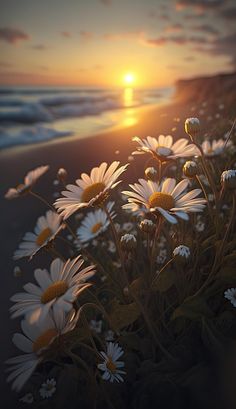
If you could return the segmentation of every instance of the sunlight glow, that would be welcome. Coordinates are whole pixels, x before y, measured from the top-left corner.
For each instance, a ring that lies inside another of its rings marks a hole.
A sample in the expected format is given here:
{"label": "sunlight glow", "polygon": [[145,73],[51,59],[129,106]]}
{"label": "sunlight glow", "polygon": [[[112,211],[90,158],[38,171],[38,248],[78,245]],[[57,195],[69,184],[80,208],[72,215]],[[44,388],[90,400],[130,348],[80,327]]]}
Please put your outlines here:
{"label": "sunlight glow", "polygon": [[129,72],[125,74],[123,80],[124,78],[124,83],[127,85],[132,85],[135,81],[135,75],[131,72]]}

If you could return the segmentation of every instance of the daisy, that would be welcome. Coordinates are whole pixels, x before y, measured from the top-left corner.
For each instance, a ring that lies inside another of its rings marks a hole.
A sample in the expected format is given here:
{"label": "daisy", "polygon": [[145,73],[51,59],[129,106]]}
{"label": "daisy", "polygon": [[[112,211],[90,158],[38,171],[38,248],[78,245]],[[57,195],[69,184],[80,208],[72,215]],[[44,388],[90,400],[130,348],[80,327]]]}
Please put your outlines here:
{"label": "daisy", "polygon": [[42,383],[40,390],[39,388],[39,393],[40,395],[43,399],[52,397],[52,396],[56,391],[56,381],[53,377],[52,379],[47,379],[45,383]]}
{"label": "daisy", "polygon": [[187,179],[183,180],[176,185],[176,180],[172,178],[167,178],[160,185],[157,183],[149,180],[139,179],[139,183],[135,183],[134,185],[129,185],[134,191],[125,191],[122,193],[128,196],[128,204],[123,205],[123,208],[132,210],[133,208],[136,209],[137,204],[141,206],[141,210],[147,211],[158,211],[165,219],[171,223],[177,223],[176,216],[184,220],[189,220],[188,212],[199,212],[203,210],[206,202],[206,200],[202,198],[195,198],[201,193],[201,189],[195,189],[185,194],[185,190],[189,183]]}
{"label": "daisy", "polygon": [[66,186],[68,190],[62,192],[63,198],[58,198],[54,204],[57,209],[62,215],[64,219],[65,219],[81,208],[93,206],[100,206],[109,195],[110,190],[116,186],[122,181],[117,181],[117,179],[126,169],[128,165],[119,167],[120,162],[115,161],[109,166],[104,162],[98,167],[93,168],[89,176],[83,172],[81,175],[81,179],[76,179],[76,185],[70,184]]}
{"label": "daisy", "polygon": [[5,195],[6,200],[7,199],[14,199],[28,192],[36,182],[49,168],[49,166],[41,166],[37,168],[27,173],[27,174],[24,179],[24,183],[23,183],[19,185],[15,188],[10,188]]}
{"label": "daisy", "polygon": [[193,156],[199,154],[199,150],[197,148],[194,144],[188,144],[188,139],[182,138],[177,141],[173,144],[173,137],[170,135],[165,136],[160,134],[157,139],[153,137],[149,136],[145,139],[141,139],[137,137],[133,138],[133,141],[137,142],[140,146],[131,154],[137,154],[150,153],[159,160],[162,161],[172,160],[181,157],[188,157]]}
{"label": "daisy", "polygon": [[[97,210],[88,213],[82,222],[80,227],[77,230],[77,235],[80,242],[84,243],[92,240],[99,235],[105,231],[108,227],[110,223],[110,222],[107,215],[105,211],[101,209],[97,209]],[[113,219],[116,216],[114,212],[112,212],[112,207],[114,206],[114,202],[109,202],[107,206],[107,209]]]}
{"label": "daisy", "polygon": [[236,288],[231,288],[227,290],[224,293],[224,297],[229,300],[234,307],[236,307]]}
{"label": "daisy", "polygon": [[[205,155],[205,156],[209,158],[217,156],[224,152],[225,144],[225,140],[221,139],[217,140],[213,140],[211,144],[211,142],[207,140],[202,143],[202,148]],[[229,143],[228,144],[229,146]]]}
{"label": "daisy", "polygon": [[118,361],[118,360],[124,353],[124,352],[120,346],[116,343],[109,342],[107,345],[107,352],[100,352],[101,356],[104,360],[104,362],[100,364],[98,364],[98,368],[105,373],[102,375],[102,379],[112,382],[115,381],[119,382],[123,382],[123,379],[121,375],[125,374],[126,372],[120,369],[124,367],[124,362],[122,361]]}
{"label": "daisy", "polygon": [[66,317],[63,313],[52,318],[51,316],[47,316],[43,323],[31,324],[26,320],[21,320],[21,328],[23,333],[16,333],[13,337],[13,342],[17,348],[24,352],[24,354],[11,358],[6,361],[11,367],[6,370],[11,373],[7,379],[8,382],[13,381],[12,388],[13,390],[20,391],[20,390],[33,373],[40,362],[42,362],[43,358],[42,354],[44,350],[49,348],[50,344],[59,336],[72,330],[75,326],[77,321],[78,315],[74,315],[74,311]]}
{"label": "daisy", "polygon": [[83,269],[80,268],[84,262],[80,255],[74,259],[64,262],[58,258],[52,261],[50,268],[50,273],[45,269],[36,269],[34,275],[38,285],[28,283],[23,287],[26,292],[16,293],[10,300],[16,303],[9,309],[13,318],[23,315],[28,319],[30,323],[34,323],[38,321],[43,321],[48,314],[49,310],[53,308],[54,315],[56,315],[63,311],[67,312],[71,310],[73,306],[72,304],[78,295],[78,294],[92,284],[85,284],[85,281],[94,275],[95,271],[93,265],[90,266]]}
{"label": "daisy", "polygon": [[14,261],[23,257],[30,257],[30,259],[41,249],[46,246],[55,239],[56,235],[66,226],[63,224],[61,224],[61,217],[55,212],[49,209],[44,216],[40,216],[37,221],[34,231],[34,233],[28,231],[23,238],[23,240],[19,247],[15,252],[13,257]]}

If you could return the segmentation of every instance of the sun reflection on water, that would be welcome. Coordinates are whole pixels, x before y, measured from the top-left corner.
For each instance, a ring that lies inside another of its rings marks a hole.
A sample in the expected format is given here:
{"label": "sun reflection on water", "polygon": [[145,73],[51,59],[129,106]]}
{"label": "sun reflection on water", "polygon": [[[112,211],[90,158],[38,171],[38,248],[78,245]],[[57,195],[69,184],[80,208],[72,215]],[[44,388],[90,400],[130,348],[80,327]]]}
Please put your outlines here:
{"label": "sun reflection on water", "polygon": [[124,103],[124,107],[127,108],[124,112],[124,118],[122,122],[123,126],[128,127],[135,125],[138,121],[137,116],[134,109],[130,108],[131,107],[134,105],[134,92],[133,88],[129,87],[124,89],[123,97]]}

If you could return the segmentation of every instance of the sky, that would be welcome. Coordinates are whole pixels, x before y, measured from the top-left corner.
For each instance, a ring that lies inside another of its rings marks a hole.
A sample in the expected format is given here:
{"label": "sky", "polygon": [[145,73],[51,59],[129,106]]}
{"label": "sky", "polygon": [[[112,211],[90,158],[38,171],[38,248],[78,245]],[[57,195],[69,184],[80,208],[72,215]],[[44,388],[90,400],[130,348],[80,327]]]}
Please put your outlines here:
{"label": "sky", "polygon": [[178,78],[187,78],[224,72],[232,72],[236,66],[236,0],[37,0],[0,0],[0,84],[5,85],[69,85],[110,87],[123,86],[126,73],[131,74],[131,80],[136,87],[171,86]]}

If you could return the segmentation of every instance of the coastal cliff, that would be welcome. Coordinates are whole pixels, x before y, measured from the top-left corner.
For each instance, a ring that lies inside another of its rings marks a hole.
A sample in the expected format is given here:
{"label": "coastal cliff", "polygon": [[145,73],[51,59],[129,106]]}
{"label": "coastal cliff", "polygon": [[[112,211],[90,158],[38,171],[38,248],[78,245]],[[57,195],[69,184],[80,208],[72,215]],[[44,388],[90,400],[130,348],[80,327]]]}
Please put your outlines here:
{"label": "coastal cliff", "polygon": [[236,72],[228,74],[219,74],[214,76],[208,77],[199,77],[191,79],[185,80],[178,80],[175,85],[176,89],[175,98],[178,102],[185,103],[200,103],[204,101],[213,102],[223,102],[226,106],[233,105],[236,109]]}

